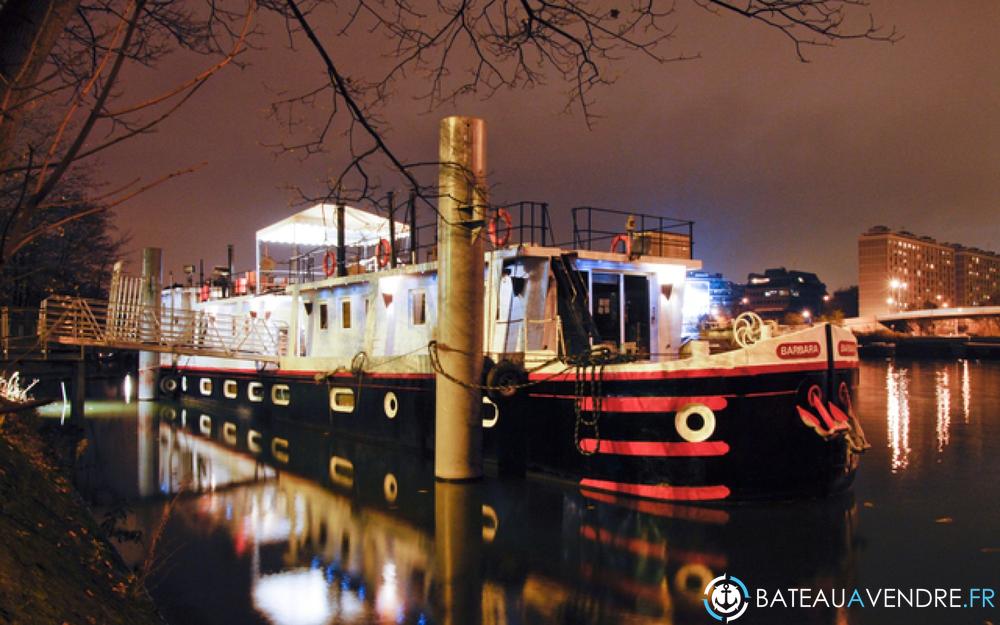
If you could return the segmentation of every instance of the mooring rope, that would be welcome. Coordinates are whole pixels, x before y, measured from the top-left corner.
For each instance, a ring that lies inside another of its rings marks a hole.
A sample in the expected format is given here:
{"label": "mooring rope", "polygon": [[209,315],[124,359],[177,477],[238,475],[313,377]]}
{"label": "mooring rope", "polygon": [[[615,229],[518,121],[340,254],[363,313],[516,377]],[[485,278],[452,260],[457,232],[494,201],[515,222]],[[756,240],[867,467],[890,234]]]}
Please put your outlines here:
{"label": "mooring rope", "polygon": [[[555,357],[524,371],[528,375],[557,363],[562,363],[566,365],[560,370],[533,380],[528,379],[521,383],[498,385],[478,384],[461,380],[444,370],[438,352],[444,350],[465,353],[460,350],[443,346],[434,341],[430,341],[427,347],[431,365],[434,371],[454,383],[466,388],[488,392],[493,391],[516,391],[546,382],[574,370],[574,444],[579,453],[586,455],[592,455],[598,452],[600,445],[599,423],[603,410],[603,379],[605,366],[633,362],[635,357],[614,352],[606,345],[597,346],[585,353],[568,356],[564,358]],[[594,450],[587,450],[581,444],[580,432],[581,426],[593,429],[596,443]],[[591,401],[591,410],[583,411],[584,397],[589,397]],[[583,412],[591,412],[590,417],[585,417]]]}

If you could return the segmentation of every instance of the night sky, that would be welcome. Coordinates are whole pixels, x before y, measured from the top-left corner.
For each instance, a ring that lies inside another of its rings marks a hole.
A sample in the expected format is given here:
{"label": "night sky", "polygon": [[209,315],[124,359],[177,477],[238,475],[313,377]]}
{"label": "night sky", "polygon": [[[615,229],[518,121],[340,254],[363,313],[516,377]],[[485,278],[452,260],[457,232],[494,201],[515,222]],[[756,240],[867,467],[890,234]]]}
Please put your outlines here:
{"label": "night sky", "polygon": [[[598,122],[591,131],[580,114],[565,113],[565,86],[553,76],[548,86],[497,95],[485,102],[473,96],[454,106],[428,112],[403,85],[385,116],[393,125],[387,139],[406,160],[433,160],[439,118],[454,113],[484,117],[488,125],[489,178],[495,202],[549,201],[560,239],[569,238],[568,208],[581,204],[681,217],[695,220],[695,256],[709,269],[743,282],[747,273],[778,265],[817,272],[831,289],[857,283],[857,235],[876,223],[986,249],[1000,249],[1000,3],[990,0],[874,0],[870,9],[879,23],[895,27],[904,38],[895,44],[857,41],[809,51],[810,64],[800,63],[786,37],[732,15],[712,16],[692,3],[678,3],[676,38],[660,51],[702,55],[696,60],[662,65],[631,55],[616,66],[617,84],[596,91]],[[332,138],[328,154],[301,160],[262,146],[282,138],[283,128],[264,114],[279,91],[318,85],[324,76],[315,53],[300,39],[298,51],[289,51],[282,25],[265,15],[261,26],[272,33],[244,58],[247,68],[225,68],[154,135],[129,142],[104,157],[97,172],[110,183],[152,178],[206,160],[199,172],[169,182],[117,209],[122,229],[132,234],[128,256],[134,261],[143,245],[164,248],[165,274],[204,257],[206,266],[225,263],[225,243],[236,243],[236,269],[252,268],[254,231],[291,213],[289,184],[318,194],[324,187],[320,181],[340,170],[346,154]],[[377,42],[333,37],[333,27],[316,24],[330,51],[348,74],[380,62]],[[140,93],[171,85],[208,64],[207,59],[175,55],[153,73],[127,75],[125,87]]]}

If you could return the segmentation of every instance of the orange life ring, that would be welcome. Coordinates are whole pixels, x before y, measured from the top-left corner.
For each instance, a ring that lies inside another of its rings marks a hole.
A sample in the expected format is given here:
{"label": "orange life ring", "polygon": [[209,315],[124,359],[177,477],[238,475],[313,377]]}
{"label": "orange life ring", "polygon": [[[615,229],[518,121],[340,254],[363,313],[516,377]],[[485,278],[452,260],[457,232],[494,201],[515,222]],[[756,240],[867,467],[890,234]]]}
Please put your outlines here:
{"label": "orange life ring", "polygon": [[325,252],[323,259],[323,267],[326,278],[332,276],[336,271],[336,255],[331,251],[329,250]]}
{"label": "orange life ring", "polygon": [[611,241],[610,252],[615,253],[619,243],[624,244],[624,252],[626,255],[631,256],[631,238],[626,234],[619,234]]}
{"label": "orange life ring", "polygon": [[[489,221],[488,228],[488,236],[492,245],[497,248],[504,247],[510,239],[512,230],[512,220],[511,216],[507,210],[500,208],[495,216]],[[504,221],[505,227],[502,238],[498,234],[498,221],[502,219]]]}
{"label": "orange life ring", "polygon": [[390,242],[387,239],[383,238],[379,240],[376,249],[376,256],[379,268],[383,268],[390,264],[392,249]]}
{"label": "orange life ring", "polygon": [[208,301],[210,298],[210,287],[207,283],[202,285],[200,289],[199,300],[202,301]]}

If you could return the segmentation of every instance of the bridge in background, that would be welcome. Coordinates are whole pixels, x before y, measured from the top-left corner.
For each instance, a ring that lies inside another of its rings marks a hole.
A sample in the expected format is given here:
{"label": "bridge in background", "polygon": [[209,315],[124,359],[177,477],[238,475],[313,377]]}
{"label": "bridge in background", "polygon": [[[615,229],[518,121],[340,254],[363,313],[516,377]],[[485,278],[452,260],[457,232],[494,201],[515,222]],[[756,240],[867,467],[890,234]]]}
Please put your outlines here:
{"label": "bridge in background", "polygon": [[877,316],[876,321],[885,324],[897,321],[977,318],[987,318],[991,317],[1000,318],[1000,306],[978,306],[974,307],[954,307],[905,311]]}

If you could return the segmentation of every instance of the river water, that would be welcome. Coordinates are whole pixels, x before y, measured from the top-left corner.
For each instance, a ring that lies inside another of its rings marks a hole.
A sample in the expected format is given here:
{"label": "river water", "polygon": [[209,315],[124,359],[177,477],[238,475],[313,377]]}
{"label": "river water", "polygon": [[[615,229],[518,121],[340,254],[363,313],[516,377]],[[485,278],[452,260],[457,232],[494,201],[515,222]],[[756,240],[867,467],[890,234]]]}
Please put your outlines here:
{"label": "river water", "polygon": [[[965,598],[970,587],[1000,590],[1000,362],[863,362],[856,407],[872,447],[864,457],[852,492],[834,499],[741,506],[699,506],[586,496],[570,485],[543,480],[488,480],[476,485],[434,484],[431,461],[403,451],[363,445],[285,423],[256,423],[251,415],[226,416],[178,406],[95,401],[88,405],[88,446],[80,461],[79,485],[102,515],[119,516],[118,529],[139,529],[143,538],[119,545],[125,561],[138,569],[171,624],[264,623],[286,625],[395,623],[518,624],[714,624],[702,602],[705,583],[724,572],[742,579],[754,594],[739,623],[883,624],[888,623],[1000,624],[1000,608],[889,608],[870,605],[782,607],[776,593],[790,606],[794,589],[808,588],[815,604],[819,589],[832,599],[854,590],[959,588]],[[274,467],[255,460],[258,447],[277,459]],[[248,426],[260,429],[260,437],[243,438]],[[762,590],[769,606],[759,604]]]}

